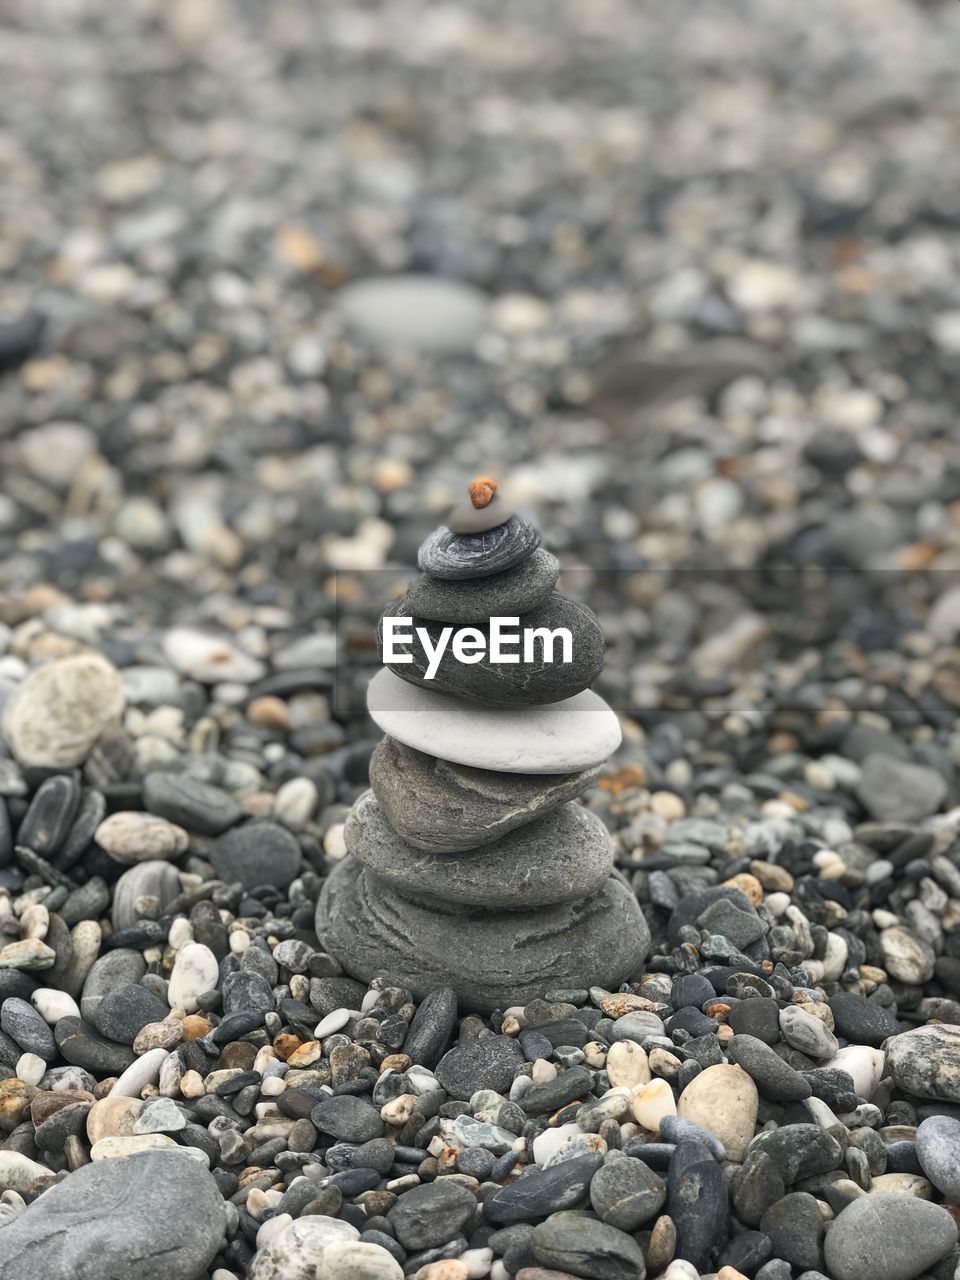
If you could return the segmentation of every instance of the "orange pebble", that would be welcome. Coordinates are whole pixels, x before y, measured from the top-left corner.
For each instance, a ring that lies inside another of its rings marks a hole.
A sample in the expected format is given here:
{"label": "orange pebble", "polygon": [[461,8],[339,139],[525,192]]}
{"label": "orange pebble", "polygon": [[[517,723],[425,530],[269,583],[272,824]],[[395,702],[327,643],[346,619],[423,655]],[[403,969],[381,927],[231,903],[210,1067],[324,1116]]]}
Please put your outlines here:
{"label": "orange pebble", "polygon": [[190,1041],[202,1038],[210,1034],[213,1029],[213,1024],[206,1018],[196,1014],[190,1014],[183,1019],[183,1036],[184,1040]]}

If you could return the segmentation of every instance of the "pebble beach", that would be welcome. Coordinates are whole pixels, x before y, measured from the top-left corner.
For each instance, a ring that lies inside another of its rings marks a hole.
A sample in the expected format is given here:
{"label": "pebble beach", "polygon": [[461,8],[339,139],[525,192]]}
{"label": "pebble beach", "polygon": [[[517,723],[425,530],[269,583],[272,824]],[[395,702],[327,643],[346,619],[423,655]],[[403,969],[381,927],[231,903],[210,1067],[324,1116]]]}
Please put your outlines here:
{"label": "pebble beach", "polygon": [[[627,0],[250,5],[237,0],[44,0],[0,13],[0,1280],[955,1280],[960,1270],[960,446],[956,425],[960,332],[960,7],[946,0],[636,5]],[[503,605],[574,626],[579,650],[573,672],[540,671],[520,688],[485,665],[441,670],[428,693],[421,668],[382,668],[382,621],[404,603],[431,626],[485,619]],[[468,481],[502,476],[503,535],[479,579],[453,577],[485,507],[463,506]],[[406,726],[440,698],[421,741]]]}

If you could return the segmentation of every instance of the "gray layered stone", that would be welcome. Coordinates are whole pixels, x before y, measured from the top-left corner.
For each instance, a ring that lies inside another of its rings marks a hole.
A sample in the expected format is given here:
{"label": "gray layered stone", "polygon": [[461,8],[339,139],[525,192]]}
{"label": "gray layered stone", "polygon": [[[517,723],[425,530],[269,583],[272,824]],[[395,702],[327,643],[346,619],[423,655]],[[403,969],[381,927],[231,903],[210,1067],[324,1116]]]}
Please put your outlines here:
{"label": "gray layered stone", "polygon": [[131,927],[143,918],[156,919],[163,915],[168,904],[182,892],[182,885],[176,868],[167,861],[155,859],[134,865],[121,875],[115,886],[111,915],[114,931],[120,931]]}
{"label": "gray layered stone", "polygon": [[220,1246],[224,1234],[225,1218],[223,1201],[214,1178],[198,1161],[175,1151],[135,1154],[123,1159],[103,1160],[84,1165],[38,1197],[3,1230],[2,1280],[138,1280],[190,1280],[204,1272]]}
{"label": "gray layered stone", "polygon": [[520,518],[516,516],[490,530],[471,534],[456,534],[443,525],[432,532],[421,546],[418,555],[418,565],[423,572],[445,579],[462,580],[486,577],[506,571],[529,557],[540,545],[540,534]]}
{"label": "gray layered stone", "polygon": [[598,776],[598,766],[567,774],[508,774],[456,764],[411,748],[387,736],[379,744],[371,757],[369,779],[380,807],[393,829],[410,845],[438,853],[459,852],[487,845],[583,793]]}
{"label": "gray layered stone", "polygon": [[[535,706],[567,699],[589,687],[602,669],[605,647],[603,634],[593,612],[584,605],[553,591],[539,606],[520,617],[509,633],[520,637],[520,643],[511,643],[509,652],[520,660],[515,662],[494,661],[490,655],[489,624],[481,623],[475,629],[485,637],[485,648],[480,661],[465,663],[454,654],[452,643],[447,644],[431,678],[427,678],[430,657],[417,635],[418,628],[426,631],[432,649],[436,647],[447,624],[412,617],[410,642],[393,641],[393,651],[412,660],[385,662],[386,666],[402,679],[435,692],[494,707]],[[535,644],[533,661],[524,661],[523,636],[535,630],[545,633]],[[385,609],[383,617],[411,617],[405,598]],[[571,637],[569,661],[565,661],[562,637],[551,639],[551,633],[566,631]],[[382,620],[378,628],[378,646],[383,657]]]}
{"label": "gray layered stone", "polygon": [[318,905],[316,923],[323,944],[353,977],[366,981],[383,973],[409,989],[417,1000],[436,987],[453,987],[463,1008],[486,1012],[527,1003],[551,989],[588,987],[597,984],[612,990],[638,969],[648,950],[651,935],[636,898],[620,875],[611,875],[597,893],[582,901],[525,912],[492,912],[471,908],[425,908],[406,899],[350,856],[328,876]]}
{"label": "gray layered stone", "polygon": [[613,853],[609,832],[600,818],[577,803],[566,804],[485,846],[453,855],[435,853],[415,848],[401,839],[391,826],[370,790],[357,800],[346,822],[345,837],[348,850],[378,876],[422,902],[454,902],[479,907],[517,909],[574,901],[598,890],[612,869]]}
{"label": "gray layered stone", "polygon": [[949,1213],[942,1207],[909,1195],[891,1194],[873,1194],[857,1199],[847,1205],[828,1228],[824,1248],[826,1269],[837,1280],[873,1280],[881,1276],[886,1280],[911,1280],[929,1269],[957,1244],[957,1227]]}
{"label": "gray layered stone", "polygon": [[421,618],[453,624],[475,623],[496,616],[513,616],[528,612],[540,603],[554,587],[560,575],[559,561],[547,550],[540,548],[520,564],[503,572],[480,579],[459,581],[438,578],[425,574],[414,581],[407,590],[405,604],[412,614]]}

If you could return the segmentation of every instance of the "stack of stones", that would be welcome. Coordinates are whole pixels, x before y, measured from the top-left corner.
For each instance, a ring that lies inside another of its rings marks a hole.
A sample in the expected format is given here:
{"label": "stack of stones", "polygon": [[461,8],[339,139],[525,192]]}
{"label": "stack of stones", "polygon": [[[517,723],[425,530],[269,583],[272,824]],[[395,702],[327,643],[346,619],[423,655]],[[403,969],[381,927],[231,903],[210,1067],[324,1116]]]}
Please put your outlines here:
{"label": "stack of stones", "polygon": [[367,707],[386,736],[371,758],[370,787],[355,803],[346,826],[347,855],[328,879],[318,907],[317,934],[350,974],[365,981],[384,975],[421,997],[434,988],[453,987],[463,1007],[485,1012],[525,1004],[548,991],[617,986],[636,971],[648,951],[649,931],[634,894],[613,866],[612,842],[602,821],[577,801],[621,739],[618,721],[606,703],[588,688],[601,669],[605,641],[592,611],[556,591],[559,561],[540,546],[539,534],[509,508],[492,480],[472,483],[469,498],[423,543],[418,557],[422,575],[399,602],[386,610],[429,630],[433,642],[443,627],[474,626],[489,637],[490,617],[519,618],[518,629],[567,627],[572,637],[572,661],[547,661],[544,646],[538,644],[530,662],[462,664],[448,649],[429,682],[422,647],[415,641],[404,649],[413,661],[388,664],[370,683]]}

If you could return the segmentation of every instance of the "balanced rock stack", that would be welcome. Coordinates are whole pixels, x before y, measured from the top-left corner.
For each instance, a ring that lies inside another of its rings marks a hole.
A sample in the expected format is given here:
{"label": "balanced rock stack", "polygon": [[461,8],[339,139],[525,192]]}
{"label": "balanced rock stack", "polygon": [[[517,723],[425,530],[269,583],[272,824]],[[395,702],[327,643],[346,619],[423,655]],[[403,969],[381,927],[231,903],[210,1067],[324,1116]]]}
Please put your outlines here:
{"label": "balanced rock stack", "polygon": [[346,824],[347,856],[329,876],[318,907],[317,934],[350,974],[364,980],[385,974],[420,997],[436,987],[453,987],[463,1007],[486,1012],[528,1002],[546,991],[599,985],[613,988],[636,971],[648,951],[649,931],[632,890],[613,867],[613,848],[603,821],[576,801],[621,739],[618,721],[606,703],[587,688],[601,669],[605,641],[592,611],[555,591],[559,562],[540,546],[539,534],[509,508],[492,480],[472,483],[469,498],[419,548],[421,576],[385,615],[412,618],[412,628],[425,628],[434,646],[444,627],[475,627],[489,640],[490,618],[517,618],[513,631],[567,628],[573,640],[568,656],[535,643],[525,661],[522,644],[512,648],[520,662],[492,662],[489,642],[479,661],[462,663],[448,645],[430,678],[422,644],[394,644],[393,660],[370,683],[367,708],[386,736],[373,753],[369,790],[356,801]]}

